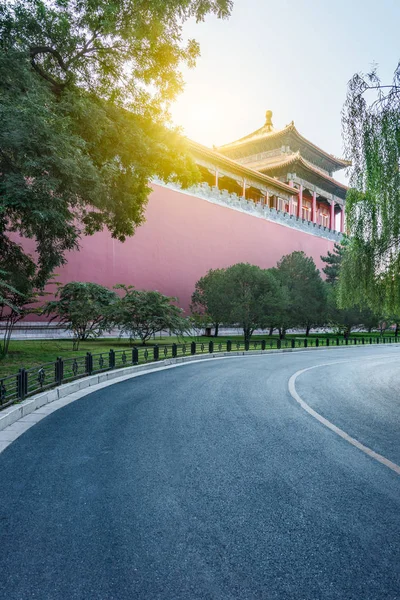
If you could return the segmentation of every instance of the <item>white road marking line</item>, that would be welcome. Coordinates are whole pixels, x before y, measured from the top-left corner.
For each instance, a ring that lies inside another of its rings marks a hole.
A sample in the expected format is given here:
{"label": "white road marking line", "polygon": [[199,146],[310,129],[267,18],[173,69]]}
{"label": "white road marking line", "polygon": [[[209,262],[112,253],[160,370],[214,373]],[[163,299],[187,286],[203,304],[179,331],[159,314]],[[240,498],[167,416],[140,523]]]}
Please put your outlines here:
{"label": "white road marking line", "polygon": [[[316,365],[298,371],[291,376],[288,384],[289,392],[292,397],[305,411],[322,424],[349,443],[357,448],[369,456],[387,467],[399,475],[400,475],[400,466],[363,444],[351,436],[314,410],[301,398],[296,389],[295,384],[298,377],[302,374],[313,369],[348,362],[343,360],[341,361],[333,362]],[[384,358],[381,354],[374,357],[368,357],[368,359],[377,358]]]}

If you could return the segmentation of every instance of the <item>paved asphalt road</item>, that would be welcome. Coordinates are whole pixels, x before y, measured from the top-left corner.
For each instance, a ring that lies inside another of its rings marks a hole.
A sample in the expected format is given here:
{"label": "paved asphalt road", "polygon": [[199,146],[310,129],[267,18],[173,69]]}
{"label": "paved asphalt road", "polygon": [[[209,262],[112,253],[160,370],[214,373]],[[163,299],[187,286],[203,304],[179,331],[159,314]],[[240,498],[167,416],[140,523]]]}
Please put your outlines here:
{"label": "paved asphalt road", "polygon": [[55,412],[27,431],[0,455],[0,600],[245,600],[249,599],[282,600],[391,600],[400,599],[400,477],[324,427],[303,410],[288,393],[288,380],[294,372],[315,364],[341,362],[304,373],[297,378],[297,390],[308,404],[353,436],[398,464],[400,460],[400,348],[384,346],[334,349],[207,361],[147,375],[100,390]]}

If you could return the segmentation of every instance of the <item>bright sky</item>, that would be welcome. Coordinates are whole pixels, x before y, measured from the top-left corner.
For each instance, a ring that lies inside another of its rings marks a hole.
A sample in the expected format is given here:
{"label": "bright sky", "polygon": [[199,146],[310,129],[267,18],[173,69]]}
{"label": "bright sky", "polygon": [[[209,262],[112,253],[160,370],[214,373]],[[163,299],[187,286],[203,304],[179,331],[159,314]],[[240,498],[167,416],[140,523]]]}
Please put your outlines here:
{"label": "bright sky", "polygon": [[233,14],[229,20],[224,21],[211,17],[201,24],[188,23],[185,30],[188,37],[194,37],[201,45],[201,56],[194,70],[184,70],[186,88],[173,107],[172,112],[175,123],[183,127],[185,134],[192,139],[209,146],[227,143],[251,132],[264,124],[266,109],[272,109],[274,126],[279,129],[294,119],[299,132],[327,151],[336,155],[342,155],[341,122],[340,114],[346,93],[347,82],[356,71],[369,71],[373,63],[377,63],[383,80],[389,84],[400,56],[400,40],[399,36],[400,0],[234,0]]}

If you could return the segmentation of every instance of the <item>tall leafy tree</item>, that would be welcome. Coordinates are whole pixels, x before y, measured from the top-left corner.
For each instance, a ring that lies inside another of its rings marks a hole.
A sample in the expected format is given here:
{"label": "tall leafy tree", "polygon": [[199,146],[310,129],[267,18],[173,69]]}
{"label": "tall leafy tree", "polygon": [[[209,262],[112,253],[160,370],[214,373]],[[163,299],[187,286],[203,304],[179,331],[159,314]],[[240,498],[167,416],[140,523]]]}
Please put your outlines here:
{"label": "tall leafy tree", "polygon": [[191,310],[193,315],[198,317],[201,316],[207,321],[213,325],[215,329],[215,336],[217,338],[220,324],[227,321],[229,313],[229,300],[226,289],[227,285],[226,274],[226,269],[211,269],[207,274],[199,279],[196,283],[194,292],[191,301]]}
{"label": "tall leafy tree", "polygon": [[287,290],[287,305],[280,324],[281,336],[288,327],[305,327],[307,337],[311,328],[325,324],[327,320],[326,290],[319,272],[312,258],[307,256],[302,252],[296,251],[283,257],[278,263],[276,271],[281,282]]}
{"label": "tall leafy tree", "polygon": [[350,237],[347,251],[344,257],[340,286],[340,302],[344,306],[367,303],[374,310],[382,301],[385,311],[400,313],[400,307],[400,81],[400,63],[394,72],[393,81],[387,85],[382,83],[375,69],[367,75],[357,74],[350,81],[343,113],[343,127],[347,156],[352,162],[350,183],[352,187],[347,194],[346,213]]}
{"label": "tall leafy tree", "polygon": [[341,243],[342,244],[335,243],[334,246],[333,252],[328,251],[326,256],[322,257],[321,258],[325,264],[322,270],[326,277],[326,282],[330,284],[334,284],[338,283],[341,266],[345,250],[345,244]]}
{"label": "tall leafy tree", "polygon": [[349,241],[347,240],[343,243],[334,245],[333,253],[328,251],[327,256],[321,256],[322,261],[327,265],[322,269],[326,276],[327,304],[327,322],[338,328],[338,331],[343,333],[347,339],[354,328],[364,326],[369,332],[373,328],[377,327],[381,319],[380,314],[380,307],[375,306],[375,312],[364,303],[361,305],[355,302],[348,302],[346,306],[342,307],[340,301],[340,283],[344,258],[348,249]]}
{"label": "tall leafy tree", "polygon": [[20,246],[5,238],[0,238],[0,319],[3,329],[3,336],[0,345],[0,358],[8,353],[12,333],[16,324],[29,314],[39,312],[35,304],[44,293],[36,288],[37,268],[33,260],[25,254]]}
{"label": "tall leafy tree", "polygon": [[271,323],[276,321],[278,315],[284,305],[285,299],[280,285],[271,269],[267,270],[262,269],[257,266],[246,263],[238,263],[226,269],[225,278],[226,292],[225,296],[226,308],[229,324],[238,325],[243,329],[244,338],[247,343],[257,328],[264,329],[269,327]]}
{"label": "tall leafy tree", "polygon": [[42,285],[53,269],[63,263],[65,252],[78,246],[80,235],[93,233],[107,227],[115,238],[124,240],[143,222],[145,205],[150,191],[148,181],[154,174],[165,180],[178,179],[186,186],[196,179],[196,168],[188,156],[185,143],[177,130],[165,126],[168,121],[168,105],[182,88],[181,64],[193,66],[199,53],[196,41],[183,39],[182,25],[189,18],[202,19],[211,12],[223,18],[230,14],[231,0],[114,0],[0,0],[0,237],[14,232],[36,239],[39,268],[38,281]]}
{"label": "tall leafy tree", "polygon": [[55,300],[46,303],[41,312],[57,321],[73,334],[73,349],[78,350],[80,341],[100,336],[104,330],[110,326],[110,306],[118,300],[115,292],[99,284],[88,282],[70,282],[58,287]]}
{"label": "tall leafy tree", "polygon": [[115,288],[122,290],[125,294],[113,305],[109,314],[113,323],[120,328],[121,332],[127,333],[131,340],[138,338],[141,340],[143,345],[156,334],[164,331],[168,331],[172,334],[182,335],[191,326],[184,317],[182,309],[176,306],[177,298],[172,297],[168,297],[156,291],[143,291],[134,289],[132,286],[119,285]]}

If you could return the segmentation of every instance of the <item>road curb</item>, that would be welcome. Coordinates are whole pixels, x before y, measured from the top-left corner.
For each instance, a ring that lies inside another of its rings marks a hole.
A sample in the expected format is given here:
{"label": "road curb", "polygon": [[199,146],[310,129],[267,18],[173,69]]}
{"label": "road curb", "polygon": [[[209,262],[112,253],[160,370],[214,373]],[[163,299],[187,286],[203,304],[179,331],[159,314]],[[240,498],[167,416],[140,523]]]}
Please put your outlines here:
{"label": "road curb", "polygon": [[[22,434],[25,429],[17,430],[16,425],[30,422],[32,427],[35,423],[31,418],[25,422],[24,418],[41,409],[40,416],[37,421],[65,405],[97,390],[147,373],[151,373],[175,367],[189,363],[193,363],[211,360],[260,355],[274,355],[292,352],[330,351],[331,349],[368,347],[367,345],[351,346],[340,346],[304,348],[291,348],[268,350],[256,350],[223,352],[166,359],[158,362],[122,368],[90,376],[68,383],[33,396],[0,412],[0,452],[17,437],[16,433]],[[12,430],[13,435],[8,438],[3,433],[5,429]],[[400,344],[390,344],[391,348]]]}

